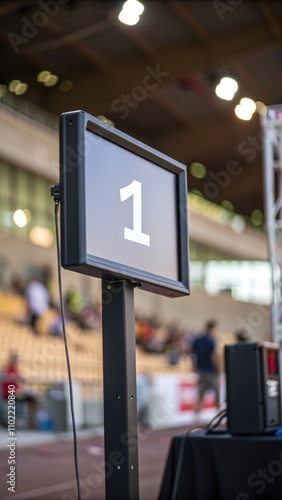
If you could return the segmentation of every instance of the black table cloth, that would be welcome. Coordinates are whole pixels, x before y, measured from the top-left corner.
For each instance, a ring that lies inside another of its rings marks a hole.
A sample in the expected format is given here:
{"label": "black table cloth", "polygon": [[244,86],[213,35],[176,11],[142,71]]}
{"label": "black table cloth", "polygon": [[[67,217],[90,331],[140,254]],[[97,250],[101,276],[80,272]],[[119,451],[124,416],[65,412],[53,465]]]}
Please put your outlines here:
{"label": "black table cloth", "polygon": [[173,438],[168,457],[158,500],[256,500],[282,500],[282,438],[274,436],[232,436],[228,434],[205,434],[195,433]]}

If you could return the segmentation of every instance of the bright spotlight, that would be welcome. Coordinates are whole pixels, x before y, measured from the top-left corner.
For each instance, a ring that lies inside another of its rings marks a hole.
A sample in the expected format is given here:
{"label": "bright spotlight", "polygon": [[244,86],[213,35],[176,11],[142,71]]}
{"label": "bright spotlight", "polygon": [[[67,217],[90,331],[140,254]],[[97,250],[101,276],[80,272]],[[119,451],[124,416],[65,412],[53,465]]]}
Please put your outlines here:
{"label": "bright spotlight", "polygon": [[253,114],[256,110],[256,105],[254,101],[252,99],[248,98],[242,98],[240,101],[241,106],[242,106],[246,109],[247,109]]}
{"label": "bright spotlight", "polygon": [[220,82],[216,87],[215,92],[218,97],[225,100],[231,100],[235,97],[234,96],[238,89],[238,85],[237,81],[232,78],[228,77],[223,77]]}
{"label": "bright spotlight", "polygon": [[124,3],[123,8],[123,10],[130,12],[134,12],[136,14],[140,16],[144,11],[144,6],[140,1],[136,0],[128,0]]}
{"label": "bright spotlight", "polygon": [[37,77],[37,81],[41,83],[44,83],[46,81],[47,77],[51,75],[51,72],[46,70],[44,70],[39,73],[38,73]]}
{"label": "bright spotlight", "polygon": [[238,84],[236,80],[230,77],[223,77],[219,83],[225,87],[231,89],[229,90],[234,92],[233,93],[237,92],[238,88]]}
{"label": "bright spotlight", "polygon": [[252,118],[253,114],[256,110],[256,104],[252,99],[248,98],[243,98],[240,100],[240,104],[235,107],[235,113],[238,118],[248,121]]}
{"label": "bright spotlight", "polygon": [[16,85],[14,91],[15,95],[23,95],[28,89],[28,85],[26,83],[20,82],[20,83]]}
{"label": "bright spotlight", "polygon": [[238,104],[235,108],[235,113],[238,118],[242,120],[248,121],[252,118],[253,114],[248,108],[246,108],[240,104]]}
{"label": "bright spotlight", "polygon": [[53,74],[47,76],[44,82],[44,86],[51,87],[57,84],[58,80],[58,76]]}
{"label": "bright spotlight", "polygon": [[40,246],[44,248],[48,248],[52,246],[54,239],[53,235],[50,229],[46,227],[39,226],[35,226],[30,230],[29,235],[30,241],[34,244],[38,246]]}
{"label": "bright spotlight", "polygon": [[219,83],[216,87],[215,92],[218,97],[222,99],[230,101],[231,100],[234,98],[234,92],[231,90],[227,88],[226,88],[220,84]]}
{"label": "bright spotlight", "polygon": [[122,10],[119,15],[118,18],[122,23],[129,25],[134,25],[138,23],[140,19],[140,15],[144,12],[144,5],[140,2],[137,0],[127,0],[124,4]]}
{"label": "bright spotlight", "polygon": [[18,227],[23,228],[27,223],[27,216],[23,210],[19,209],[15,211],[13,215],[13,219],[15,223]]}

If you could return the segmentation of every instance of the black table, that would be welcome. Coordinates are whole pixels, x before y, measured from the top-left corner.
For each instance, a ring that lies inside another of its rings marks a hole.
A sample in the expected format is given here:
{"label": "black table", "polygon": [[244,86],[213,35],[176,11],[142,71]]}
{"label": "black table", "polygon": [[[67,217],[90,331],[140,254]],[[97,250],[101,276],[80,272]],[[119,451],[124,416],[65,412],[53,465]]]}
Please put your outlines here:
{"label": "black table", "polygon": [[163,479],[158,500],[256,500],[282,500],[282,438],[273,436],[232,436],[228,434],[206,434],[194,433],[189,435],[173,437],[166,465]]}

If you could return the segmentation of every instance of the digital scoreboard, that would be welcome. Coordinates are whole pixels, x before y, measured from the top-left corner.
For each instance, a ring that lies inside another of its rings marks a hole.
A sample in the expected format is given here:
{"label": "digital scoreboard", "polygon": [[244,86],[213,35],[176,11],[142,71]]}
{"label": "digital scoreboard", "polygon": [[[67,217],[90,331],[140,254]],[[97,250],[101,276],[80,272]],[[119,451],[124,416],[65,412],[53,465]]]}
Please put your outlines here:
{"label": "digital scoreboard", "polygon": [[187,201],[187,190],[186,167],[174,160],[104,123],[83,111],[74,111],[62,114],[60,121],[60,157],[62,266],[67,269],[109,280],[124,279],[139,283],[143,289],[172,297],[189,295],[188,259]]}

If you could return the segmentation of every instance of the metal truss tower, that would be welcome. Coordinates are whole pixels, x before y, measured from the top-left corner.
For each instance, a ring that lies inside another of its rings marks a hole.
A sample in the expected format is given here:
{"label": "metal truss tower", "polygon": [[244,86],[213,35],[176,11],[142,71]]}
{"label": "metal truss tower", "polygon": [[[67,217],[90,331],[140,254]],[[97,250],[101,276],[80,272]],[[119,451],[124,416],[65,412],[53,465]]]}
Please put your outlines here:
{"label": "metal truss tower", "polygon": [[282,347],[282,105],[263,107],[261,114],[261,123],[263,135],[263,157],[264,179],[264,193],[266,224],[268,240],[269,261],[271,266],[272,290],[271,316],[272,336],[272,341],[279,343]]}

